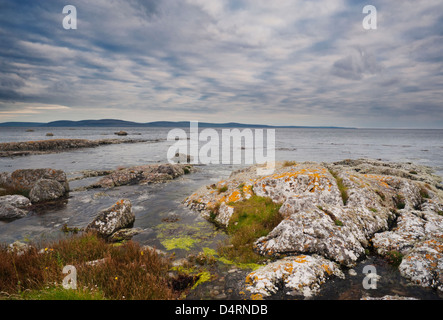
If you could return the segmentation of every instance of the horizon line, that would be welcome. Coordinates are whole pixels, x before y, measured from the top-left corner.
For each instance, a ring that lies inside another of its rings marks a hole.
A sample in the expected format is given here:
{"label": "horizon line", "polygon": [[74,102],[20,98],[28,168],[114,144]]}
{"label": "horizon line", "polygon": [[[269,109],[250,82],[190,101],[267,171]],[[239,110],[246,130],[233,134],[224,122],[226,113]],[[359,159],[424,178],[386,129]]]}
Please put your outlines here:
{"label": "horizon line", "polygon": [[[396,130],[443,130],[443,128],[414,128],[402,127],[398,128],[386,127],[351,127],[345,126],[323,125],[282,125],[260,124],[255,124],[236,122],[222,122],[222,123],[202,121],[194,121],[208,126],[212,125],[221,127],[224,125],[229,125],[229,127],[233,127],[233,125],[240,125],[243,127],[258,127],[281,128],[309,128],[342,129],[373,129]],[[79,123],[83,122],[106,121],[117,121],[130,124],[135,127],[135,125],[146,126],[162,123],[177,124],[190,123],[194,120],[184,120],[176,121],[162,120],[146,122],[137,122],[129,120],[115,119],[95,119],[73,120],[65,120],[65,119],[46,122],[18,121],[12,121],[0,122],[0,127],[21,127],[44,126],[46,125],[64,122]],[[103,127],[118,127],[122,125],[108,125],[104,124]],[[84,127],[94,127],[94,125],[85,124]],[[69,125],[63,125],[59,124],[58,127],[69,127]],[[15,126],[14,124],[21,124]]]}

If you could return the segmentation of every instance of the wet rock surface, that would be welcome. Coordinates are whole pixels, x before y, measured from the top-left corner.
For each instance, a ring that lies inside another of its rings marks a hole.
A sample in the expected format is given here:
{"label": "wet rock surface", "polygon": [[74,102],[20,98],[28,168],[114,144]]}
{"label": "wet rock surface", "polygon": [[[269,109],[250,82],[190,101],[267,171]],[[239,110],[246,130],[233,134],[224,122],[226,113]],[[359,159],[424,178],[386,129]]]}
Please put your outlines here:
{"label": "wet rock surface", "polygon": [[63,171],[47,168],[43,169],[27,169],[17,170],[11,173],[7,172],[0,173],[0,186],[4,191],[2,192],[9,195],[3,198],[0,210],[0,215],[1,219],[14,219],[23,217],[28,215],[30,203],[35,204],[59,199],[65,197],[69,191],[69,184],[66,175]]}
{"label": "wet rock surface", "polygon": [[109,237],[120,230],[132,227],[135,220],[135,216],[132,210],[132,205],[130,201],[123,198],[111,207],[101,211],[85,229],[85,231],[94,231],[105,238]]}
{"label": "wet rock surface", "polygon": [[0,220],[9,220],[21,218],[26,216],[29,212],[29,208],[31,205],[31,201],[27,198],[23,196],[19,195],[8,195],[0,197]]}
{"label": "wet rock surface", "polygon": [[193,169],[192,165],[180,164],[152,164],[148,165],[145,165],[127,168],[118,169],[106,175],[97,182],[90,186],[90,188],[111,188],[125,185],[144,184],[163,182],[171,180],[185,174],[190,173]]}
{"label": "wet rock surface", "polygon": [[[205,218],[227,227],[234,210],[233,203],[247,199],[254,195],[271,198],[275,203],[281,203],[280,213],[283,218],[282,222],[267,235],[255,241],[254,250],[261,255],[277,260],[249,274],[244,281],[248,281],[247,291],[265,296],[274,293],[279,288],[276,284],[285,284],[286,288],[309,296],[316,293],[319,286],[327,279],[344,276],[343,270],[355,266],[368,255],[370,250],[375,249],[377,254],[390,258],[393,251],[400,253],[399,270],[402,276],[416,284],[443,291],[443,271],[442,248],[443,236],[443,217],[441,179],[433,174],[430,168],[407,163],[393,163],[364,159],[360,160],[346,160],[333,163],[277,163],[274,173],[264,176],[258,175],[256,166],[232,173],[229,179],[200,189],[186,199],[185,204],[191,208],[200,212]],[[312,274],[311,281],[305,281],[296,275],[303,269],[303,274]],[[320,264],[313,263],[313,259],[322,259]],[[301,255],[306,258],[297,261]],[[326,264],[330,273],[324,270]]]}

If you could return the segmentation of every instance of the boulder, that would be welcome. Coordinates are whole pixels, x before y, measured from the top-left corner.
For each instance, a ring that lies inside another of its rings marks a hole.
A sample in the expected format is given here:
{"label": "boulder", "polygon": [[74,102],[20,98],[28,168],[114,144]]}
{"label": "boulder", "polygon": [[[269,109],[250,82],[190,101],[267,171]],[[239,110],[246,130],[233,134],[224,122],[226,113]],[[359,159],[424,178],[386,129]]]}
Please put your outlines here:
{"label": "boulder", "polygon": [[0,183],[5,187],[12,189],[16,189],[21,190],[30,191],[37,181],[41,179],[45,179],[54,180],[58,181],[64,188],[67,193],[69,190],[69,186],[66,175],[62,170],[58,170],[47,168],[43,169],[20,169],[15,171],[11,173],[2,173],[0,176]]}
{"label": "boulder", "polygon": [[112,234],[121,229],[132,227],[135,220],[135,216],[132,210],[132,203],[128,200],[124,199],[119,201],[111,207],[101,211],[85,229],[85,231],[95,231],[100,235],[106,238],[110,237]]}
{"label": "boulder", "polygon": [[129,134],[127,132],[123,131],[118,131],[120,132],[116,132],[113,134],[120,136],[126,136]]}
{"label": "boulder", "polygon": [[65,187],[60,183],[56,180],[44,179],[39,179],[34,185],[31,190],[29,194],[30,200],[34,203],[36,203],[48,201],[55,200],[63,196],[66,192]]}
{"label": "boulder", "polygon": [[25,217],[29,212],[29,207],[32,205],[29,199],[23,196],[19,195],[8,195],[0,197],[0,220],[10,220]]}
{"label": "boulder", "polygon": [[29,193],[32,202],[38,202],[57,199],[69,192],[69,184],[65,173],[61,170],[56,170],[48,168],[44,169],[22,169],[11,172],[6,172],[0,173],[0,185],[9,190],[16,191],[22,193]]}

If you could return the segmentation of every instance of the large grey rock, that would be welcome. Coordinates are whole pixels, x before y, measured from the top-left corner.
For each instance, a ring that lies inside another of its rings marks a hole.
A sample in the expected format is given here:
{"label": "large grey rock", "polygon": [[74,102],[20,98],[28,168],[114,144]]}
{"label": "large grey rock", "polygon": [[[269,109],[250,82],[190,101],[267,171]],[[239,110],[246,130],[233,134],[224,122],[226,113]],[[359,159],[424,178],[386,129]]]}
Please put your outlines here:
{"label": "large grey rock", "polygon": [[104,210],[90,223],[88,225],[85,230],[88,231],[94,231],[106,238],[110,236],[117,231],[121,229],[132,227],[135,220],[135,216],[132,210],[132,203],[128,200],[124,199],[119,201],[111,207]]}
{"label": "large grey rock", "polygon": [[66,193],[65,188],[62,184],[55,180],[43,179],[39,179],[32,188],[29,194],[30,199],[33,203],[37,203],[47,201],[53,200],[57,199],[61,197]]}
{"label": "large grey rock", "polygon": [[0,220],[8,220],[20,218],[25,217],[29,212],[29,207],[31,203],[29,199],[23,196],[19,195],[8,195],[0,197]]}
{"label": "large grey rock", "polygon": [[[441,189],[441,178],[432,174],[432,169],[408,163],[392,163],[375,160],[359,159],[361,160],[346,160],[333,163],[277,163],[272,174],[260,177],[257,173],[257,165],[231,173],[230,177],[210,186],[202,187],[185,200],[186,205],[200,212],[203,216],[227,227],[235,208],[233,203],[247,199],[254,195],[271,198],[275,203],[281,203],[280,213],[284,220],[268,234],[257,240],[254,246],[255,251],[261,255],[276,258],[301,255],[311,256],[319,255],[341,266],[352,267],[365,255],[367,249],[372,243],[379,254],[386,255],[395,250],[405,255],[399,269],[402,275],[415,283],[443,290],[443,193]],[[274,275],[267,272],[262,274],[261,283],[274,283],[286,279],[286,275],[276,280]]]}

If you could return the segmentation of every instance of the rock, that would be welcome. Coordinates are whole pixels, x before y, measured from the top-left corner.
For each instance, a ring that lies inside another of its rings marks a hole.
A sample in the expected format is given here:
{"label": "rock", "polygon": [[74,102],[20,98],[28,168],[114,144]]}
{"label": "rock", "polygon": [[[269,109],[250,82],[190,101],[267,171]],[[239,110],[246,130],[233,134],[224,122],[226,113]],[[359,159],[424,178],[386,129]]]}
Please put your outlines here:
{"label": "rock", "polygon": [[337,276],[341,278],[345,277],[337,264],[317,255],[310,256],[304,255],[299,256],[287,257],[273,262],[250,273],[246,278],[247,290],[254,294],[259,294],[266,297],[277,292],[279,285],[283,285],[286,290],[292,291],[291,294],[300,294],[306,297],[310,297],[316,293],[319,289],[321,284],[325,282],[328,277]]}
{"label": "rock", "polygon": [[[254,245],[254,250],[260,255],[274,258],[303,255],[310,256],[315,255],[336,263],[340,267],[353,268],[360,259],[364,258],[368,247],[372,244],[379,254],[384,255],[396,250],[404,256],[399,268],[402,275],[414,282],[442,290],[443,246],[443,192],[439,189],[441,178],[433,175],[431,168],[405,163],[392,163],[375,160],[359,159],[361,160],[346,160],[333,163],[277,163],[273,174],[262,176],[257,174],[258,166],[252,166],[232,173],[230,177],[210,186],[203,186],[184,201],[187,206],[198,211],[206,218],[224,226],[228,226],[235,209],[233,203],[247,199],[254,195],[270,198],[273,202],[282,204],[279,212],[283,219],[269,234],[258,239]],[[283,275],[279,278],[291,277],[292,271],[287,273],[288,257],[282,262],[271,263],[269,269],[277,267]],[[254,285],[254,288],[266,288],[266,292],[273,292],[274,279],[270,282]]]}
{"label": "rock", "polygon": [[5,172],[0,174],[0,185],[16,193],[29,193],[29,196],[34,203],[50,200],[54,200],[63,196],[69,192],[69,184],[66,175],[63,171],[48,168],[44,169],[25,169],[17,170],[11,173]]}
{"label": "rock", "polygon": [[124,199],[119,201],[111,207],[100,212],[98,216],[86,227],[85,231],[96,231],[100,235],[106,238],[110,237],[112,234],[121,229],[132,227],[135,220],[135,216],[132,211],[132,205],[130,201]]}
{"label": "rock", "polygon": [[142,232],[143,230],[139,228],[125,228],[117,231],[112,234],[108,239],[110,242],[116,242],[129,241],[134,236]]}
{"label": "rock", "polygon": [[145,184],[163,182],[174,179],[186,173],[189,173],[194,168],[190,165],[178,164],[154,164],[150,165],[146,165],[127,168],[116,170],[101,179],[91,187],[111,188],[124,185]]}
{"label": "rock", "polygon": [[443,242],[442,237],[438,238],[433,238],[417,243],[412,250],[407,253],[403,258],[399,268],[400,273],[406,278],[417,284],[425,287],[429,287],[443,291]]}
{"label": "rock", "polygon": [[16,256],[20,256],[22,255],[32,248],[31,246],[23,242],[19,241],[16,241],[8,245],[8,252],[14,252],[18,255]]}
{"label": "rock", "polygon": [[177,164],[178,163],[191,163],[193,161],[193,157],[192,156],[181,153],[176,153],[174,157],[171,159],[170,159],[173,163]]}
{"label": "rock", "polygon": [[0,173],[0,185],[9,189],[18,190],[29,192],[40,179],[54,180],[60,183],[63,187],[65,192],[69,192],[69,185],[67,180],[66,175],[62,170],[56,170],[48,168],[43,169],[23,169],[17,170],[11,173],[8,172]]}
{"label": "rock", "polygon": [[55,180],[43,179],[39,179],[35,184],[31,190],[29,194],[30,200],[34,203],[49,201],[57,199],[63,196],[66,192],[65,187],[57,181]]}
{"label": "rock", "polygon": [[46,133],[46,136],[51,137],[55,135],[52,133]]}
{"label": "rock", "polygon": [[120,136],[126,136],[129,134],[127,132],[123,131],[118,131],[120,132],[116,132],[113,134]]}
{"label": "rock", "polygon": [[19,195],[8,195],[0,197],[0,220],[10,220],[25,217],[29,212],[29,207],[32,205],[29,199],[23,196]]}

